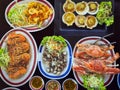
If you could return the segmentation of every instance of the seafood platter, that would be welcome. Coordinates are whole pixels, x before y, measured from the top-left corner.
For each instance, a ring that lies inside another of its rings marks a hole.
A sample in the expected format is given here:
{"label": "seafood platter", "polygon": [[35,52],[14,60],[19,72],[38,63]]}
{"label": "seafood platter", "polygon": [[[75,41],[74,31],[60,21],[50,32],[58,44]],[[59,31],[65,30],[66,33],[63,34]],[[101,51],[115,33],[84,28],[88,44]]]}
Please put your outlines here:
{"label": "seafood platter", "polygon": [[[8,0],[8,3],[4,0],[0,0],[0,18],[1,22],[0,25],[1,29],[0,40],[0,90],[119,90],[120,88],[120,35],[120,28],[117,19],[116,12],[118,12],[117,15],[120,14],[120,9],[115,9],[119,7],[117,0],[84,0]],[[6,5],[1,5],[4,3]],[[113,20],[116,19],[116,21]]]}
{"label": "seafood platter", "polygon": [[[75,36],[77,35],[79,36],[85,33],[86,32],[98,34],[95,32],[102,32],[100,33],[107,32],[108,29],[109,31],[109,27],[113,27],[114,21],[114,0],[106,1],[94,0],[96,1],[84,0],[86,1],[82,0],[62,0],[58,3],[55,3],[55,8],[58,8],[56,12],[55,22],[58,22],[59,24],[55,23],[57,24],[55,25],[56,31],[54,31],[58,34],[61,34],[65,36],[66,35],[70,36],[70,35],[70,33],[74,33],[71,36]],[[54,1],[58,2],[58,1],[57,0]]]}
{"label": "seafood platter", "polygon": [[[76,44],[73,51],[73,72],[75,77],[79,84],[86,87],[87,88],[97,87],[97,84],[96,85],[92,83],[93,81],[90,82],[89,80],[93,80],[91,79],[97,80],[98,76],[99,78],[99,80],[93,83],[99,83],[98,85],[100,85],[102,84],[98,81],[103,82],[103,85],[107,86],[111,83],[114,78],[114,75],[120,73],[120,69],[118,68],[113,67],[116,66],[116,59],[117,61],[119,57],[119,53],[115,53],[113,49],[114,49],[114,46],[110,45],[110,42],[108,40],[104,39],[103,39],[96,44],[93,43],[96,42],[97,39],[100,39],[100,37],[94,36],[88,36],[90,37],[86,37],[79,40]],[[104,79],[103,80],[101,79],[100,81],[100,77]],[[109,44],[109,46],[106,46],[106,44]],[[100,87],[102,86],[98,86]],[[86,85],[87,84],[89,85]]]}
{"label": "seafood platter", "polygon": [[47,78],[56,79],[61,79],[67,76],[69,73],[71,69],[72,65],[72,50],[71,46],[68,41],[63,38],[64,37],[58,36],[47,36],[43,38],[39,47],[39,52],[38,56],[39,54],[38,67],[39,69],[42,74],[43,75]]}
{"label": "seafood platter", "polygon": [[32,36],[32,35],[25,31],[20,29],[13,29],[11,30],[5,34],[3,38],[2,37],[0,45],[1,49],[1,53],[2,53],[3,52],[4,52],[3,56],[2,54],[1,55],[1,58],[3,57],[6,59],[2,59],[4,61],[0,63],[2,64],[1,67],[2,67],[1,72],[1,77],[8,85],[15,86],[20,86],[26,83],[27,83],[34,73],[35,70],[37,65],[37,46],[35,41]]}

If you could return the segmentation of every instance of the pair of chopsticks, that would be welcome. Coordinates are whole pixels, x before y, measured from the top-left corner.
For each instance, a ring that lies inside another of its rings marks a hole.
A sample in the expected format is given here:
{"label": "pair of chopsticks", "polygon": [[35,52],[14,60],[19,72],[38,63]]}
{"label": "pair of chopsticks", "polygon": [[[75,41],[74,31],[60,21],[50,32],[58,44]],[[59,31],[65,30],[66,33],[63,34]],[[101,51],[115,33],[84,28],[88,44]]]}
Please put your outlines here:
{"label": "pair of chopsticks", "polygon": [[[110,36],[114,34],[115,33],[112,33],[108,34],[96,40],[93,44],[93,45],[97,44],[98,41],[102,40],[102,39]],[[113,44],[117,43],[116,42],[112,42],[109,44],[100,44],[100,46],[108,45]]]}

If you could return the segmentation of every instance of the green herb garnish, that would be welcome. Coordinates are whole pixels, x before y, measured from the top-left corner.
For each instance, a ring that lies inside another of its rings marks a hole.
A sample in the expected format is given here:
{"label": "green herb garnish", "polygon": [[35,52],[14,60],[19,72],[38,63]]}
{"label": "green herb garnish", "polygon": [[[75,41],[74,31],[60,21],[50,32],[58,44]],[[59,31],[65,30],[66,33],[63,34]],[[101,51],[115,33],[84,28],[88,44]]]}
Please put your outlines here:
{"label": "green herb garnish", "polygon": [[84,75],[82,76],[83,80],[83,84],[86,89],[89,90],[106,90],[106,87],[104,85],[104,80],[102,75],[96,74],[87,74],[89,75]]}
{"label": "green herb garnish", "polygon": [[42,45],[47,47],[49,51],[54,51],[54,50],[58,51],[62,51],[67,45],[66,41],[65,40],[62,36],[48,36],[44,37],[41,43]]}
{"label": "green herb garnish", "polygon": [[1,48],[0,51],[0,67],[5,68],[7,67],[10,60],[10,58],[7,51],[7,48]]}
{"label": "green herb garnish", "polygon": [[98,20],[98,23],[101,25],[106,24],[104,25],[109,26],[113,24],[114,22],[114,16],[112,12],[112,2],[110,1],[102,1],[99,6],[99,10],[96,16]]}

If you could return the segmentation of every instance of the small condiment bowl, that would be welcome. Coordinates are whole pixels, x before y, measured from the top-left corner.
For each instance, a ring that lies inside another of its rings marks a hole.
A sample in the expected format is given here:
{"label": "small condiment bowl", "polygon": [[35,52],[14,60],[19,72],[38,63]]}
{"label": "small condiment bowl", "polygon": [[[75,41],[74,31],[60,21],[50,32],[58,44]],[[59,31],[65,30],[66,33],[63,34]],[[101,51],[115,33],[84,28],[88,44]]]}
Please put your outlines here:
{"label": "small condiment bowl", "polygon": [[[73,79],[72,78],[69,78],[67,79],[63,82],[62,86],[63,90],[78,90],[78,85],[77,82]],[[67,85],[67,88],[64,86]],[[68,85],[67,84],[68,84]],[[70,88],[69,88],[70,87]]]}
{"label": "small condiment bowl", "polygon": [[[45,88],[45,90],[61,90],[61,86],[59,82],[56,80],[50,80],[46,83]],[[48,87],[51,88],[53,89],[48,89]],[[51,85],[54,83],[54,86]],[[57,86],[55,84],[56,82]],[[57,88],[54,88],[55,87]]]}
{"label": "small condiment bowl", "polygon": [[30,79],[29,83],[29,87],[32,89],[30,90],[42,90],[44,86],[44,80],[39,76],[34,76]]}

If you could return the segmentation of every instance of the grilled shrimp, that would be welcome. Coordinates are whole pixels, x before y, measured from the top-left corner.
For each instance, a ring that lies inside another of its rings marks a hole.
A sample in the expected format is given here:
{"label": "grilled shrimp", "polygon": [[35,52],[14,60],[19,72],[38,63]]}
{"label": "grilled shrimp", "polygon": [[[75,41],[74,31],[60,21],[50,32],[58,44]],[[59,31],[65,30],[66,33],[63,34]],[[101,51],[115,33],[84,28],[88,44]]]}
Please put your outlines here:
{"label": "grilled shrimp", "polygon": [[14,44],[22,42],[26,41],[26,39],[23,35],[19,34],[17,34],[14,32],[13,32],[9,34],[8,37],[7,44],[10,45],[16,45]]}
{"label": "grilled shrimp", "polygon": [[13,79],[16,79],[20,77],[26,73],[27,71],[27,69],[23,67],[19,67],[17,71],[13,73],[9,74],[9,77]]}

